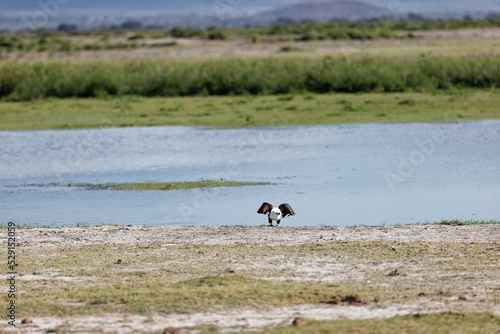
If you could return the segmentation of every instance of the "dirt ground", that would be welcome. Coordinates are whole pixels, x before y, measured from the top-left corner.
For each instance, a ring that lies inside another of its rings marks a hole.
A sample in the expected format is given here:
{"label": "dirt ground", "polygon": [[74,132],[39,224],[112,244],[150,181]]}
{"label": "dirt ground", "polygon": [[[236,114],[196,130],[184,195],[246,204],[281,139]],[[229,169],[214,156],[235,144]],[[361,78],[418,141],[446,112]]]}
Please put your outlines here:
{"label": "dirt ground", "polygon": [[[297,316],[318,320],[386,318],[398,315],[446,312],[482,312],[500,316],[500,225],[449,226],[429,224],[425,225],[328,227],[206,226],[118,226],[18,229],[16,236],[18,253],[22,256],[36,256],[83,246],[106,245],[110,247],[140,247],[152,253],[157,249],[168,250],[171,254],[178,252],[180,262],[192,267],[196,256],[182,253],[186,245],[199,245],[200,253],[210,253],[209,247],[235,247],[242,245],[256,247],[271,247],[276,253],[263,256],[248,252],[243,260],[230,262],[232,271],[250,273],[256,278],[273,281],[304,282],[316,282],[341,285],[357,281],[361,286],[375,284],[386,290],[388,284],[396,283],[412,297],[401,296],[375,303],[345,304],[330,303],[290,305],[264,310],[252,307],[211,310],[203,312],[152,315],[111,313],[71,317],[37,316],[29,319],[29,324],[18,325],[17,333],[46,333],[58,328],[58,332],[93,332],[144,333],[161,332],[168,326],[184,329],[180,332],[191,332],[197,327],[216,326],[222,331],[256,330],[290,323]],[[354,252],[342,253],[335,259],[322,257],[319,253],[309,254],[300,248],[300,252],[280,253],[280,249],[298,247],[328,247],[339,244],[354,247]],[[18,286],[28,281],[58,282],[76,279],[52,270],[45,272],[41,269],[37,274],[19,273]],[[379,244],[389,254],[399,254],[393,259],[379,256],[375,248],[373,254],[360,252],[373,244]],[[409,250],[416,245],[425,245],[426,249],[439,249],[428,254],[426,258],[415,258]],[[453,253],[457,259],[469,257],[467,262],[453,262]],[[10,332],[11,328],[1,323],[0,331]],[[221,258],[221,271],[228,266]],[[468,264],[468,272],[464,272],[464,264]],[[6,232],[1,238],[6,240]]]}
{"label": "dirt ground", "polygon": [[286,227],[250,226],[169,226],[162,227],[156,226],[118,226],[76,227],[49,229],[45,228],[37,229],[21,229],[17,231],[22,248],[41,250],[49,248],[60,248],[66,245],[91,244],[150,244],[161,243],[165,245],[197,244],[224,245],[239,243],[273,246],[286,245],[294,245],[313,242],[322,243],[346,241],[383,241],[406,242],[413,241],[467,243],[500,243],[500,224],[482,225],[452,226],[433,224],[424,224],[420,225],[331,227]]}
{"label": "dirt ground", "polygon": [[[344,40],[333,40],[300,42],[302,41],[262,42],[255,43],[242,38],[223,41],[212,41],[180,38],[176,39],[163,39],[155,40],[155,43],[164,43],[175,42],[177,46],[161,48],[141,48],[126,50],[106,50],[52,53],[47,52],[25,53],[10,53],[5,55],[5,59],[96,59],[160,58],[177,59],[207,57],[270,55],[280,53],[283,47],[293,46],[297,51],[309,54],[337,54],[346,55],[372,49],[399,48],[403,45],[409,47],[421,47],[422,43],[441,47],[443,43],[457,43],[482,40],[491,41],[492,45],[500,39],[500,28],[483,29],[436,30],[430,31],[411,31],[415,39],[389,39],[356,41]],[[403,36],[408,33],[402,32]]]}

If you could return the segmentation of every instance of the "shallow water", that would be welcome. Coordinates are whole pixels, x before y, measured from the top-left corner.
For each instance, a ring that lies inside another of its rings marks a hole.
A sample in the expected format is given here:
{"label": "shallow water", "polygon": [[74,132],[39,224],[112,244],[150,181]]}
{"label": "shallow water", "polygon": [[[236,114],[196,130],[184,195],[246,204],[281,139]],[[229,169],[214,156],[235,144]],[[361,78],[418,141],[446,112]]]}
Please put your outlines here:
{"label": "shallow water", "polygon": [[[285,226],[404,224],[445,219],[500,220],[500,120],[455,123],[379,124],[332,126],[313,126],[231,129],[178,127],[157,127],[54,131],[0,131],[0,192],[3,214],[0,222],[14,221],[20,223],[56,226],[64,225],[109,223],[166,225],[177,224],[199,224],[220,225],[243,224],[255,225],[266,224],[267,218],[255,212],[264,200],[276,204],[289,202],[298,214],[282,221]],[[198,190],[158,191],[133,191],[87,190],[73,186],[79,183],[194,181],[200,178],[271,182],[275,185]]]}

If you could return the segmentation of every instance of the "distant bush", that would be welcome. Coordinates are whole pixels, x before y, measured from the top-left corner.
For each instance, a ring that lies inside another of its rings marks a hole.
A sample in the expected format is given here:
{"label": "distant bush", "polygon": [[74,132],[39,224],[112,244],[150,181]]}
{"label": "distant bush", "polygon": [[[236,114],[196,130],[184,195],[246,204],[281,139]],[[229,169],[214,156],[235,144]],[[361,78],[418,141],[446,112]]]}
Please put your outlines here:
{"label": "distant bush", "polygon": [[120,26],[121,29],[128,30],[132,30],[141,29],[142,27],[142,22],[137,20],[130,20],[123,22]]}
{"label": "distant bush", "polygon": [[143,39],[147,37],[145,33],[143,32],[138,32],[132,35],[127,38],[129,40],[138,40]]}
{"label": "distant bush", "polygon": [[[238,31],[239,34],[246,34],[253,39],[266,40],[263,36],[267,36],[268,41],[272,37],[279,39],[283,38],[287,39],[291,37],[297,40],[309,41],[329,38],[332,39],[355,39],[396,38],[396,32],[404,31],[444,29],[485,28],[500,27],[500,16],[496,16],[492,15],[484,19],[474,19],[470,18],[445,20],[443,19],[428,19],[419,16],[411,15],[406,20],[379,20],[375,19],[364,21],[336,21],[317,23],[314,22],[278,24],[267,27],[244,29]],[[410,38],[415,36],[406,34]]]}
{"label": "distant bush", "polygon": [[300,48],[295,46],[287,45],[280,48],[280,52],[293,52],[304,51]]}
{"label": "distant bush", "polygon": [[78,30],[78,26],[76,24],[70,23],[62,23],[58,26],[57,31],[64,32],[73,32]]}
{"label": "distant bush", "polygon": [[223,29],[214,29],[208,31],[207,38],[210,40],[227,40],[229,37],[230,36],[228,31]]}
{"label": "distant bush", "polygon": [[204,30],[200,29],[191,28],[187,28],[173,27],[169,32],[170,35],[175,38],[192,38],[196,37],[200,38],[204,38],[206,37],[206,33]]}

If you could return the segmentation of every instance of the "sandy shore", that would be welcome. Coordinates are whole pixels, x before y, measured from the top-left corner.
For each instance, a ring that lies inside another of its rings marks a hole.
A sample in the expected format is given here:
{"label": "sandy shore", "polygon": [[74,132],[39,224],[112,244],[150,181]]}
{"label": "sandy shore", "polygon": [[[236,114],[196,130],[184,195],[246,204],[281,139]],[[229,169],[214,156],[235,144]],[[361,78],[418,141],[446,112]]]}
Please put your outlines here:
{"label": "sandy shore", "polygon": [[[30,333],[44,333],[55,328],[62,332],[90,332],[149,333],[160,332],[168,326],[180,328],[182,332],[192,332],[195,326],[216,326],[223,331],[253,330],[288,324],[297,316],[319,320],[389,318],[397,315],[446,312],[482,312],[500,316],[500,224],[463,226],[424,225],[333,227],[311,227],[223,226],[117,226],[17,229],[16,234],[17,249],[20,265],[18,285],[32,291],[46,287],[84,288],[101,279],[94,274],[85,274],[85,262],[99,264],[98,259],[89,258],[80,264],[77,259],[69,269],[59,264],[46,264],[45,258],[61,252],[85,252],[93,247],[106,247],[116,252],[106,256],[114,263],[119,259],[124,259],[119,269],[109,268],[118,272],[110,279],[120,281],[122,273],[142,271],[147,274],[155,270],[168,270],[182,274],[169,274],[168,279],[178,281],[199,276],[236,274],[261,280],[291,282],[310,282],[348,288],[365,287],[374,293],[380,293],[380,300],[372,301],[371,296],[359,305],[322,303],[282,305],[271,309],[261,309],[249,305],[237,309],[211,308],[201,312],[160,314],[126,314],[114,312],[98,312],[94,315],[49,316],[24,314],[18,319],[29,317],[32,323],[17,326],[17,332]],[[142,261],[140,267],[131,257],[151,258],[150,262]],[[166,255],[173,256],[178,260],[160,261]],[[392,284],[405,293],[401,294],[388,288]],[[0,329],[8,332],[12,329],[3,323]],[[82,278],[73,273],[81,268]],[[401,271],[390,277],[396,268]],[[69,305],[72,301],[58,300]],[[102,272],[103,277],[108,277],[109,273]],[[28,293],[22,299],[32,298]],[[168,278],[152,276],[159,280]],[[196,253],[189,246],[195,245]],[[262,256],[269,249],[272,253]],[[415,256],[424,252],[425,256]],[[6,232],[1,238],[6,239]]]}
{"label": "sandy shore", "polygon": [[325,243],[339,241],[391,241],[408,242],[412,241],[474,243],[491,243],[500,242],[500,224],[484,225],[456,226],[436,225],[422,225],[379,226],[375,227],[365,226],[343,227],[297,227],[239,226],[170,226],[166,227],[146,226],[107,226],[78,228],[34,229],[22,229],[17,231],[21,246],[30,249],[58,248],[67,245],[98,244],[139,244],[144,245],[161,244],[165,245],[194,244],[223,245],[239,243],[245,243],[263,245],[294,245],[313,242]]}

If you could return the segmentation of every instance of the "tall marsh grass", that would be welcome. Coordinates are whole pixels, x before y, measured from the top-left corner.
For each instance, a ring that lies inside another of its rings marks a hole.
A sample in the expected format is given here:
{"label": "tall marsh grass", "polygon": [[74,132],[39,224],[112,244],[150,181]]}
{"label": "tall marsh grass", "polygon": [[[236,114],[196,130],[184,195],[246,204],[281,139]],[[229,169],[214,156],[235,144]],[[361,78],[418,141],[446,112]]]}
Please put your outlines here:
{"label": "tall marsh grass", "polygon": [[33,98],[54,97],[60,98],[73,97],[98,97],[128,95],[155,96],[266,94],[281,94],[297,92],[313,92],[317,93],[340,92],[377,92],[428,91],[457,88],[477,88],[498,87],[500,83],[500,57],[493,55],[473,57],[423,57],[399,59],[368,58],[300,57],[241,59],[230,58],[199,61],[139,60],[107,61],[35,61],[31,62],[7,61],[0,64],[0,98],[7,100],[28,100]]}

